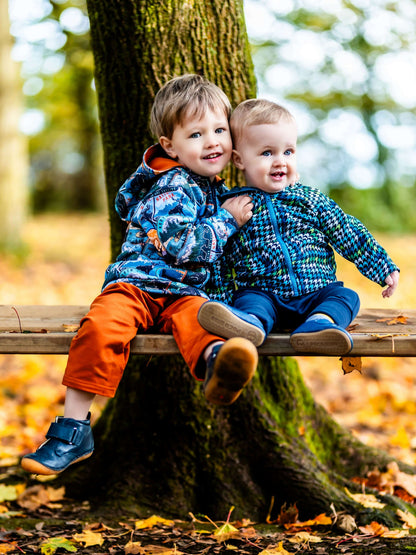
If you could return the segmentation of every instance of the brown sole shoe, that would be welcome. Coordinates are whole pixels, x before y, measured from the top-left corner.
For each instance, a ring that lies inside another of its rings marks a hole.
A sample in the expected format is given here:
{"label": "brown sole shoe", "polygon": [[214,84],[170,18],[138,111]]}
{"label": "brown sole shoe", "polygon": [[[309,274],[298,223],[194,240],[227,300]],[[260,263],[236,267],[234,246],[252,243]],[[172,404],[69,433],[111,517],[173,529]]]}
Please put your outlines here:
{"label": "brown sole shoe", "polygon": [[257,350],[251,341],[239,337],[230,339],[223,344],[217,352],[216,357],[208,361],[207,366],[207,376],[204,388],[204,393],[207,400],[212,403],[218,405],[229,405],[235,402],[241,393],[243,388],[250,382],[254,375],[257,367],[258,359],[258,355]]}
{"label": "brown sole shoe", "polygon": [[[35,460],[28,458],[23,458],[21,462],[21,467],[29,473],[37,475],[43,475],[48,476],[55,475],[59,474],[68,468],[67,466],[61,470],[56,470],[49,468],[41,463]],[[80,462],[92,456],[93,452],[91,452],[71,462],[69,466],[73,465],[72,464]]]}
{"label": "brown sole shoe", "polygon": [[301,352],[313,353],[325,355],[341,356],[347,354],[352,348],[352,342],[348,333],[337,329],[329,328],[321,331],[301,333],[295,333],[290,338],[290,344],[296,351]]}
{"label": "brown sole shoe", "polygon": [[201,326],[209,332],[225,338],[245,338],[249,340],[256,346],[260,346],[265,341],[265,333],[261,326],[261,323],[254,315],[246,314],[234,308],[217,301],[208,301],[201,306],[198,315],[198,320]]}

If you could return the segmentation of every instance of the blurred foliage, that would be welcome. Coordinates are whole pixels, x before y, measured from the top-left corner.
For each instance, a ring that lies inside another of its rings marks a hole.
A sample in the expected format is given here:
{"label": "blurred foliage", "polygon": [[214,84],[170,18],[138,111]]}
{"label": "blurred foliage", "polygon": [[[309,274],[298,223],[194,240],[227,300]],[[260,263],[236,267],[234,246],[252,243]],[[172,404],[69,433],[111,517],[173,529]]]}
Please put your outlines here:
{"label": "blurred foliage", "polygon": [[[361,0],[333,0],[322,5],[308,0],[295,0],[277,3],[271,0],[245,0],[247,25],[261,94],[276,99],[289,107],[300,122],[299,166],[303,183],[324,189],[348,212],[356,216],[373,230],[416,231],[415,189],[416,101],[387,69],[392,68],[399,53],[406,62],[414,59],[414,37],[416,33],[416,6],[413,0],[379,0],[372,2]],[[93,60],[90,48],[88,26],[73,29],[64,24],[68,10],[78,10],[87,22],[86,0],[39,0],[43,8],[29,23],[33,25],[53,23],[59,40],[51,40],[44,36],[31,39],[32,52],[45,63],[35,62],[28,70],[23,63],[25,85],[41,80],[41,87],[24,86],[27,108],[43,111],[45,121],[43,129],[30,137],[31,187],[34,210],[97,210],[105,205],[101,150],[96,100],[93,85]],[[48,60],[60,58],[62,63],[56,71],[46,70]],[[23,33],[14,32],[18,44]]]}
{"label": "blurred foliage", "polygon": [[[416,229],[413,213],[415,209],[416,164],[413,153],[416,145],[416,97],[411,92],[416,84],[414,38],[416,34],[416,5],[413,0],[379,0],[372,2],[357,0],[335,0],[322,4],[306,0],[276,3],[266,0],[246,0],[246,15],[257,14],[256,20],[264,23],[260,30],[250,26],[251,17],[246,18],[253,47],[253,56],[262,96],[271,97],[289,107],[300,122],[299,165],[303,182],[320,187],[340,201],[344,208],[358,216],[367,214],[366,220],[375,229]],[[264,17],[259,19],[259,9]]]}
{"label": "blurred foliage", "polygon": [[[101,148],[98,130],[98,118],[93,79],[93,59],[89,43],[89,28],[85,0],[42,0],[42,8],[25,24],[45,30],[41,38],[34,32],[34,38],[27,39],[30,45],[30,56],[22,65],[27,110],[41,111],[44,116],[44,124],[40,132],[31,135],[29,143],[30,154],[31,192],[32,205],[34,212],[49,210],[86,211],[102,209],[105,201],[102,171]],[[79,11],[78,18],[84,16],[84,24],[78,28],[65,25],[69,14],[76,23],[77,15],[75,10]],[[17,46],[22,40],[22,33],[15,29]]]}

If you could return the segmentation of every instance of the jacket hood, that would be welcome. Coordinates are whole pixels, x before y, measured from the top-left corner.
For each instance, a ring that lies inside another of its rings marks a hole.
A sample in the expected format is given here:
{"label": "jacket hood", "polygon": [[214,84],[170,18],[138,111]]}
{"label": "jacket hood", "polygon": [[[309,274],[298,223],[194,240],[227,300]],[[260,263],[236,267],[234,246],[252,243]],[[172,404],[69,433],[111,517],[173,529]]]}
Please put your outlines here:
{"label": "jacket hood", "polygon": [[142,163],[137,169],[124,183],[118,192],[115,202],[115,208],[122,220],[130,221],[132,212],[140,201],[146,196],[152,186],[162,174],[176,167],[182,167],[179,163],[168,156],[159,143],[148,148],[144,153]]}

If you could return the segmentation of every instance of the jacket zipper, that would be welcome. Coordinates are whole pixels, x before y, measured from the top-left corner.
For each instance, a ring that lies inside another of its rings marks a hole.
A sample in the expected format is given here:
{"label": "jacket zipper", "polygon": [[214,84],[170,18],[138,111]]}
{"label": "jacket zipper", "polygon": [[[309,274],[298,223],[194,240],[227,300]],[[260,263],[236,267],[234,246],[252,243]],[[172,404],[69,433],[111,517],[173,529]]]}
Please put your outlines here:
{"label": "jacket zipper", "polygon": [[271,200],[270,195],[268,195],[263,192],[263,195],[265,199],[268,212],[270,216],[275,233],[276,238],[281,247],[283,254],[286,266],[288,270],[288,274],[291,282],[294,294],[296,296],[300,295],[300,291],[296,279],[288,249],[281,235],[278,230],[278,226],[275,212],[273,204]]}

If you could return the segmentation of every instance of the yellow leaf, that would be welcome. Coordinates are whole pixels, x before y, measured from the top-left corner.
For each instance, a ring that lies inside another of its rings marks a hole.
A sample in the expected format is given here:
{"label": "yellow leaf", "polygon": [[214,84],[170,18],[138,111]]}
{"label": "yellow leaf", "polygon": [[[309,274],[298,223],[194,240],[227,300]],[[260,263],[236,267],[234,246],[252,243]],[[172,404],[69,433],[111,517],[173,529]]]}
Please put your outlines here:
{"label": "yellow leaf", "polygon": [[362,505],[367,508],[384,508],[386,504],[379,502],[375,496],[371,494],[352,494],[346,487],[345,489],[347,494],[358,503]]}
{"label": "yellow leaf", "polygon": [[70,332],[74,332],[78,331],[79,327],[79,324],[63,324],[63,327],[64,331],[70,333]]}
{"label": "yellow leaf", "polygon": [[398,508],[397,513],[398,515],[401,520],[412,529],[416,529],[416,517],[412,514],[407,511],[403,511],[399,509]]}
{"label": "yellow leaf", "polygon": [[73,535],[73,539],[80,543],[83,543],[87,547],[95,545],[101,545],[104,543],[104,539],[100,533],[97,533],[90,530],[85,530],[81,533]]}
{"label": "yellow leaf", "polygon": [[15,541],[8,544],[6,544],[0,545],[0,554],[14,553],[18,553],[19,551],[18,546],[16,541]]}
{"label": "yellow leaf", "polygon": [[240,534],[239,530],[229,523],[227,522],[219,528],[216,529],[213,533],[213,534],[218,541],[225,541],[233,537],[240,535]]}
{"label": "yellow leaf", "polygon": [[410,439],[408,433],[402,425],[397,431],[395,435],[391,437],[389,442],[391,445],[400,447],[408,449],[410,446]]}
{"label": "yellow leaf", "polygon": [[259,553],[258,555],[276,555],[280,554],[287,555],[291,555],[291,552],[288,552],[283,546],[283,542],[280,542],[277,547],[271,548],[267,548]]}
{"label": "yellow leaf", "polygon": [[394,539],[405,537],[409,535],[409,530],[397,529],[393,530],[389,530],[384,533],[383,533],[382,537]]}
{"label": "yellow leaf", "polygon": [[64,499],[65,493],[65,488],[64,486],[60,488],[57,488],[47,487],[46,490],[50,501],[54,502],[57,501]]}
{"label": "yellow leaf", "polygon": [[328,517],[324,512],[313,519],[301,522],[297,522],[289,525],[286,527],[294,528],[301,527],[305,527],[321,525],[332,525],[332,521],[330,517]]}
{"label": "yellow leaf", "polygon": [[289,538],[289,541],[293,543],[318,543],[322,541],[318,536],[309,534],[310,533],[303,531],[301,531],[296,533],[296,535],[291,538]]}
{"label": "yellow leaf", "polygon": [[399,315],[399,316],[392,318],[387,318],[377,319],[376,322],[385,322],[388,324],[386,325],[406,324],[408,319],[407,317],[403,315]]}
{"label": "yellow leaf", "polygon": [[17,496],[16,486],[10,485],[0,484],[0,502],[6,501],[9,500],[16,500]]}
{"label": "yellow leaf", "polygon": [[159,525],[163,525],[170,526],[174,525],[174,521],[170,520],[167,520],[163,518],[162,518],[155,515],[143,520],[139,520],[135,522],[135,528],[138,529],[142,529],[151,528],[154,526]]}

